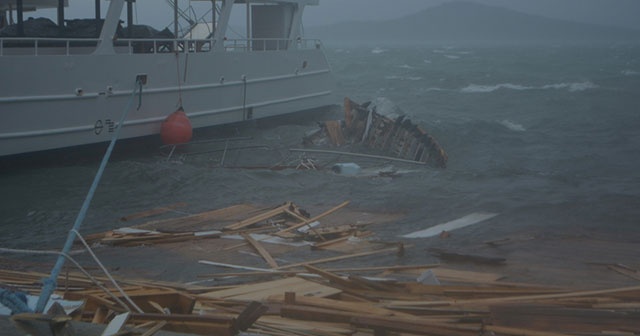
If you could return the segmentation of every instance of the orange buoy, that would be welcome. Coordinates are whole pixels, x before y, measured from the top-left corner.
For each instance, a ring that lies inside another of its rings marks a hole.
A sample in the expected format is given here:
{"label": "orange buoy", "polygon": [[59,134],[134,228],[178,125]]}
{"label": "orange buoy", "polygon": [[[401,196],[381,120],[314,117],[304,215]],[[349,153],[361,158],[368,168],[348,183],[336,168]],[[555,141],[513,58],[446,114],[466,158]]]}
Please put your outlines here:
{"label": "orange buoy", "polygon": [[167,145],[170,145],[186,143],[190,141],[192,136],[192,127],[189,119],[182,108],[181,106],[180,108],[168,116],[162,123],[160,133],[163,143]]}

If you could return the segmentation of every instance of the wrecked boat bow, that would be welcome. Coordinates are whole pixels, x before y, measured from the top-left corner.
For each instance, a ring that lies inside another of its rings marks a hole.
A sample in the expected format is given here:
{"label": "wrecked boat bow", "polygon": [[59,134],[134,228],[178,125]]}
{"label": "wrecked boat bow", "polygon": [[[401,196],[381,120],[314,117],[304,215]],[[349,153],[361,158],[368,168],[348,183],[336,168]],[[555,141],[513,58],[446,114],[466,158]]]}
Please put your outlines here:
{"label": "wrecked boat bow", "polygon": [[303,142],[304,146],[318,146],[327,144],[334,147],[339,147],[350,144],[359,145],[369,150],[391,157],[415,163],[421,163],[440,168],[445,168],[449,157],[436,139],[425,130],[397,111],[384,111],[376,104],[370,102],[359,104],[345,97],[344,106],[345,119],[340,121],[328,121],[321,123],[319,129],[304,137]]}

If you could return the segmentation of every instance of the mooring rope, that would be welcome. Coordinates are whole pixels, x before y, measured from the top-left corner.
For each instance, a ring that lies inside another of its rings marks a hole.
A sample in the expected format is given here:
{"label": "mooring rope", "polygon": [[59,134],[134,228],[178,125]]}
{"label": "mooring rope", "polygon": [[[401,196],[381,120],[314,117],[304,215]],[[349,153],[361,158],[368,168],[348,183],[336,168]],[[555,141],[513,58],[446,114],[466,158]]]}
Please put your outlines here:
{"label": "mooring rope", "polygon": [[104,273],[119,292],[139,313],[143,313],[143,310],[138,306],[133,301],[124,291],[118,284],[98,258],[94,253],[86,241],[78,231],[72,229],[75,233],[86,249]]}
{"label": "mooring rope", "polygon": [[[95,176],[92,184],[84,201],[73,227],[70,231],[62,253],[66,254],[70,251],[78,231],[83,222],[95,192],[103,174],[123,125],[130,110],[137,91],[142,88],[143,83],[141,78],[136,77],[136,85],[132,91],[131,96],[122,114],[113,136],[99,167],[98,171]],[[43,288],[36,306],[35,313],[42,313],[51,295],[57,286],[56,281],[65,261],[64,255],[60,255],[53,269],[49,278],[43,279]]]}
{"label": "mooring rope", "polygon": [[[102,290],[124,308],[128,311],[131,309],[109,290],[105,287],[87,271],[73,258],[68,253],[64,253],[59,251],[39,250],[22,249],[2,248],[0,246],[0,252],[19,253],[25,254],[48,255],[57,255],[67,259],[73,263],[91,282]],[[10,296],[15,293],[12,292],[6,291],[0,291],[0,296],[4,295],[6,297],[10,299],[9,303],[13,303],[13,307],[9,307],[12,311],[12,313],[16,313],[31,312],[30,308],[26,306],[26,302],[24,305],[15,305],[15,298],[11,298]],[[6,305],[3,299],[2,303]]]}

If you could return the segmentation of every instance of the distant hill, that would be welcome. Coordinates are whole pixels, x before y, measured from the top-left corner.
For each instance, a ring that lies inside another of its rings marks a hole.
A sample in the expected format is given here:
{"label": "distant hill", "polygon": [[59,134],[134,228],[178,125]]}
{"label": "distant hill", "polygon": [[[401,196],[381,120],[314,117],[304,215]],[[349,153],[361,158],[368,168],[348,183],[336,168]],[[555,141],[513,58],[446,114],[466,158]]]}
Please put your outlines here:
{"label": "distant hill", "polygon": [[322,38],[327,43],[359,42],[364,43],[388,42],[392,43],[427,42],[510,42],[514,43],[543,42],[573,42],[640,41],[640,31],[622,28],[571,22],[531,15],[504,8],[462,1],[445,3],[402,18],[386,21],[364,22],[349,22],[325,26],[306,28],[306,37]]}

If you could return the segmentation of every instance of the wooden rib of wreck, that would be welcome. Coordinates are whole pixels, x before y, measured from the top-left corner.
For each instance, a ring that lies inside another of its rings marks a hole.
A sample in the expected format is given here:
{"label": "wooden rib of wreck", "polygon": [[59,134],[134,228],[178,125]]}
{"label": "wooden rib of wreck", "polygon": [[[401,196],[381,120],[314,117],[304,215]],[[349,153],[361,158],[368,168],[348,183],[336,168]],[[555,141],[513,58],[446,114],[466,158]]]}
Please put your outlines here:
{"label": "wooden rib of wreck", "polygon": [[345,119],[341,121],[328,121],[320,124],[320,129],[304,137],[303,143],[308,146],[323,144],[328,142],[335,146],[342,146],[346,144],[359,144],[369,149],[397,158],[419,162],[441,168],[446,168],[448,156],[436,139],[420,126],[414,123],[404,115],[394,114],[387,114],[377,109],[376,105],[371,102],[359,104],[345,97],[344,105]]}

